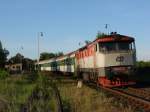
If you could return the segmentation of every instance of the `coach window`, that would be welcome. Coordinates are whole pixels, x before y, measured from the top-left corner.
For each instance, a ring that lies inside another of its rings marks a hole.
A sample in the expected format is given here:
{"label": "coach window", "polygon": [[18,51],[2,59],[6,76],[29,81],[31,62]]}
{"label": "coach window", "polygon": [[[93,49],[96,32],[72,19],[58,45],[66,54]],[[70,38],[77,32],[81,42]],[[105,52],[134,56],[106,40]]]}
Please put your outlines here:
{"label": "coach window", "polygon": [[88,51],[86,49],[86,56],[88,56]]}
{"label": "coach window", "polygon": [[96,53],[97,51],[97,45],[96,43],[95,47]]}
{"label": "coach window", "polygon": [[89,57],[91,54],[91,50],[89,48]]}
{"label": "coach window", "polygon": [[97,43],[96,46],[96,52],[100,51],[99,50],[99,43]]}

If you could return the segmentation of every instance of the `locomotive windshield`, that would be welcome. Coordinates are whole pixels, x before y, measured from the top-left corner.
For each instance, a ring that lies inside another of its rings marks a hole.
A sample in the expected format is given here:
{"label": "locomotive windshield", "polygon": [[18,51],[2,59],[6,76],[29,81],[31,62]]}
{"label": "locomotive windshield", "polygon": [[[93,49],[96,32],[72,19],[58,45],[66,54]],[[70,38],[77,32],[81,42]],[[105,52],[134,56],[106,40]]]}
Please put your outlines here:
{"label": "locomotive windshield", "polygon": [[133,42],[110,42],[108,43],[99,43],[99,49],[101,52],[110,51],[126,51],[134,49],[134,47]]}

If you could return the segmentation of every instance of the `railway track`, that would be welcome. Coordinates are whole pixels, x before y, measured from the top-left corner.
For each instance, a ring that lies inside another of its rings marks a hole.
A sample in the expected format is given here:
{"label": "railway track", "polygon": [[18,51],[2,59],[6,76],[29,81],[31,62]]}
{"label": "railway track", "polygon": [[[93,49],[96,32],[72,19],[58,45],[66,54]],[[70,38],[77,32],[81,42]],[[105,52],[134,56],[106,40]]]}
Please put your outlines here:
{"label": "railway track", "polygon": [[132,105],[132,106],[136,108],[134,109],[141,109],[145,111],[143,112],[150,112],[150,102],[149,98],[147,98],[148,93],[144,91],[144,92],[138,89],[133,88],[125,89],[127,90],[123,89],[116,89],[116,88],[114,89],[102,87],[102,88],[111,92],[114,94],[119,95],[116,97],[122,97],[124,101],[125,100],[126,100],[128,104]]}
{"label": "railway track", "polygon": [[130,87],[126,89],[125,92],[127,91],[127,92],[131,94],[135,94],[136,96],[146,100],[149,101],[150,101],[150,91],[144,90],[145,89],[135,88]]}
{"label": "railway track", "polygon": [[123,102],[125,102],[129,105],[130,105],[136,110],[144,110],[141,112],[145,111],[143,112],[150,112],[150,105],[149,92],[147,91],[134,88],[124,88],[126,89],[120,88],[122,89],[118,88],[110,88],[99,86],[98,86],[95,84],[87,84],[86,82],[86,85],[90,87],[98,90],[99,89],[106,92],[107,93],[108,93],[112,95],[118,99],[119,99]]}
{"label": "railway track", "polygon": [[146,88],[142,88],[142,90],[147,91],[149,91],[150,93],[150,87]]}

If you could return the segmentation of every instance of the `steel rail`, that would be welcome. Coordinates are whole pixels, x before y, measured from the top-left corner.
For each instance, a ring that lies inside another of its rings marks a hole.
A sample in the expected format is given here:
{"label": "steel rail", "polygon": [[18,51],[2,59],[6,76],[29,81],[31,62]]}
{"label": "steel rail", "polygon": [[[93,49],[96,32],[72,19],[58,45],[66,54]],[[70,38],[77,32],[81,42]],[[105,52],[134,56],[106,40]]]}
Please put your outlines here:
{"label": "steel rail", "polygon": [[125,98],[126,101],[127,99],[128,104],[130,101],[130,104],[138,108],[142,109],[146,112],[150,112],[150,101],[147,101],[141,98],[131,94],[129,94],[121,90],[118,90],[110,88],[105,87],[101,87],[101,88],[110,92],[116,95],[118,96],[116,97],[120,97],[120,96]]}
{"label": "steel rail", "polygon": [[135,93],[135,95],[144,99],[150,101],[150,92],[139,88],[128,87],[129,92],[134,93]]}

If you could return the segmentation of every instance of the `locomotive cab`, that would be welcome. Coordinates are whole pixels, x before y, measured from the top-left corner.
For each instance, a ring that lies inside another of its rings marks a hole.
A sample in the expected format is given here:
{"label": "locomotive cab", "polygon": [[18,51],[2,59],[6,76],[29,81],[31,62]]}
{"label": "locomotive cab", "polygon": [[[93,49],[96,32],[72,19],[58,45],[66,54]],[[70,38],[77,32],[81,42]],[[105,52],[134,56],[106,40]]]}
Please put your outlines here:
{"label": "locomotive cab", "polygon": [[103,85],[106,86],[112,85],[110,86],[117,86],[133,84],[133,82],[130,82],[128,77],[133,74],[136,61],[136,51],[134,38],[117,34],[115,35],[111,35],[107,37],[99,39],[96,45],[96,60],[97,58],[96,65],[98,69],[99,67],[99,71],[98,75],[100,80],[99,82]]}

